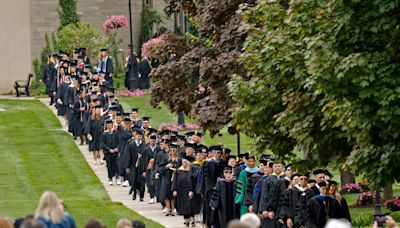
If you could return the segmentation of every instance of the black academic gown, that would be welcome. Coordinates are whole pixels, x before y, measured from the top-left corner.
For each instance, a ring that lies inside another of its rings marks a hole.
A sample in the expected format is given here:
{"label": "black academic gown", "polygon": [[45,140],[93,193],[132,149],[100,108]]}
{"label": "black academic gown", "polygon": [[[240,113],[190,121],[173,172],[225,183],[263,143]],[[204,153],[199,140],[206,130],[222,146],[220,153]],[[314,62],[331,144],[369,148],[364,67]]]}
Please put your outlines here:
{"label": "black academic gown", "polygon": [[320,228],[325,227],[327,220],[331,218],[335,218],[335,213],[336,215],[337,211],[334,206],[336,204],[334,203],[335,199],[332,197],[323,197],[319,195],[317,195],[310,199],[307,205],[307,216],[306,227],[309,228]]}
{"label": "black academic gown", "polygon": [[124,166],[123,164],[124,169],[130,168],[130,172],[128,174],[128,179],[132,188],[135,190],[141,190],[139,185],[137,184],[141,182],[141,179],[137,180],[139,171],[140,171],[138,168],[140,163],[140,159],[138,162],[139,157],[141,157],[142,151],[144,147],[144,143],[138,143],[138,144],[133,140],[128,140],[126,149],[124,157]]}
{"label": "black academic gown", "polygon": [[225,161],[222,160],[218,161],[212,159],[204,163],[203,170],[203,184],[202,189],[204,199],[203,214],[203,219],[208,226],[211,226],[213,222],[214,223],[220,223],[217,221],[213,221],[214,218],[214,220],[218,220],[218,216],[215,216],[215,213],[209,207],[214,188],[218,178],[222,177],[223,169],[225,166]]}
{"label": "black academic gown", "polygon": [[143,198],[144,196],[146,181],[146,177],[142,175],[144,174],[142,173],[146,173],[149,160],[149,156],[146,153],[145,147],[147,146],[143,141],[138,145],[135,144],[137,143],[134,143],[139,154],[137,169],[135,181],[135,186],[134,190],[138,190],[140,194],[140,198]]}
{"label": "black academic gown", "polygon": [[191,169],[192,179],[191,179],[193,191],[194,193],[193,202],[192,206],[193,214],[200,214],[201,210],[203,206],[203,198],[201,194],[201,184],[203,176],[201,165],[202,163],[194,161],[191,167]]}
{"label": "black academic gown", "polygon": [[216,212],[218,216],[218,222],[213,222],[214,227],[219,228],[226,228],[229,221],[235,219],[235,203],[236,183],[236,179],[229,181],[221,177],[217,182],[215,186],[209,206],[210,207],[216,208]]}
{"label": "black academic gown", "polygon": [[119,138],[119,152],[117,162],[119,171],[119,175],[122,176],[125,174],[125,170],[123,166],[123,162],[125,157],[126,149],[128,140],[132,137],[132,134],[130,130],[125,128],[121,125],[119,125],[117,129],[118,134]]}
{"label": "black academic gown", "polygon": [[139,89],[139,79],[138,66],[137,59],[135,55],[133,55],[133,61],[131,61],[130,55],[128,58],[128,63],[125,69],[126,76],[125,79],[125,86],[127,89],[133,91],[131,90]]}
{"label": "black academic gown", "polygon": [[76,89],[72,83],[71,83],[67,89],[64,98],[64,102],[66,106],[66,115],[68,122],[68,132],[73,132],[72,125],[72,121],[73,105],[75,100],[76,94]]}
{"label": "black academic gown", "polygon": [[56,98],[61,100],[61,103],[58,103],[57,101],[56,107],[58,111],[57,115],[59,116],[63,116],[66,115],[67,110],[66,99],[66,93],[70,85],[70,83],[64,82],[63,81],[59,87],[58,86]]}
{"label": "black academic gown", "polygon": [[192,175],[191,170],[188,171],[179,169],[174,172],[172,191],[177,191],[178,194],[175,200],[176,209],[178,214],[184,216],[189,216],[194,215],[192,204],[194,203],[193,198],[189,198],[189,191],[193,192],[192,179]]}
{"label": "black academic gown", "polygon": [[164,160],[161,163],[158,170],[161,176],[161,184],[160,201],[162,202],[166,200],[171,200],[173,199],[172,192],[173,181],[174,181],[172,177],[174,172],[172,169],[166,168],[167,163],[168,164],[172,162],[173,166],[172,168],[177,169],[181,166],[181,159],[178,158],[177,160],[172,160],[167,157],[166,156],[166,160],[164,156]]}
{"label": "black academic gown", "polygon": [[89,119],[86,126],[85,127],[84,134],[86,135],[90,134],[92,136],[92,140],[90,141],[89,142],[89,151],[100,150],[101,138],[103,131],[103,122],[100,118],[100,120],[98,120],[90,118]]}
{"label": "black academic gown", "polygon": [[305,207],[303,212],[298,208],[301,208],[301,201],[303,200],[307,202],[309,199],[313,197],[313,191],[310,189],[302,189],[296,186],[285,190],[281,197],[280,202],[280,209],[279,214],[282,219],[286,222],[289,218],[292,220],[294,228],[298,228],[305,225],[305,221],[306,215],[304,212],[307,212]]}
{"label": "black academic gown", "polygon": [[144,57],[139,65],[139,71],[141,76],[140,79],[140,88],[143,89],[147,89],[151,86],[150,85],[149,75],[151,71],[150,62],[145,58]]}
{"label": "black academic gown", "polygon": [[118,151],[113,153],[110,152],[111,149],[115,149],[118,148],[118,142],[119,144],[118,136],[117,132],[113,131],[114,132],[104,132],[102,136],[101,145],[104,155],[104,160],[106,160],[107,169],[108,171],[108,176],[110,180],[113,177],[118,175],[117,159],[118,155]]}
{"label": "black academic gown", "polygon": [[[262,184],[260,191],[260,202],[258,210],[261,214],[264,211],[272,211],[276,214],[277,209],[278,207],[279,199],[276,198],[276,193],[275,191],[279,180],[284,178],[284,176],[282,176],[278,177],[274,175],[270,175]],[[275,219],[272,220],[268,219],[263,219],[262,223],[262,227],[265,228],[271,228],[280,227],[279,222]]]}
{"label": "black academic gown", "polygon": [[[151,196],[155,195],[155,187],[154,176],[151,169],[146,168],[146,184],[148,188],[148,192],[149,192]],[[161,149],[156,144],[153,148],[149,145],[146,145],[145,149],[145,153],[147,157],[147,163],[149,163],[151,159],[155,159],[156,155]],[[153,161],[153,165],[154,167],[154,163]]]}
{"label": "black academic gown", "polygon": [[76,99],[75,99],[72,110],[71,120],[71,124],[72,132],[74,137],[79,137],[83,135],[83,131],[85,116],[85,111],[81,111],[81,108],[85,108],[86,104],[85,100],[83,99],[78,99],[80,98]]}

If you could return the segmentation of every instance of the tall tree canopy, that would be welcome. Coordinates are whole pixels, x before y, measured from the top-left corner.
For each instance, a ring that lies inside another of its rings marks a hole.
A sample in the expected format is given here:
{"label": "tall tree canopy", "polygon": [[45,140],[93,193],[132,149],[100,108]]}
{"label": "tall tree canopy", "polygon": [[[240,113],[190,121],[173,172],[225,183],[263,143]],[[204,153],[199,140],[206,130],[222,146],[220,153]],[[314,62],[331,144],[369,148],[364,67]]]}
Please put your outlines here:
{"label": "tall tree canopy", "polygon": [[166,49],[161,49],[161,56],[166,56],[171,60],[165,61],[151,73],[153,82],[151,103],[156,106],[162,101],[174,112],[189,114],[194,117],[203,128],[215,134],[231,120],[231,109],[234,104],[228,90],[227,84],[234,73],[243,73],[243,69],[238,62],[246,35],[245,31],[238,30],[242,17],[236,13],[242,3],[251,3],[255,1],[231,0],[223,0],[219,1],[209,0],[167,0],[167,6],[165,10],[168,14],[183,11],[192,18],[197,26],[198,37],[190,40],[183,35],[167,35],[171,39],[165,38],[163,44]]}
{"label": "tall tree canopy", "polygon": [[380,187],[399,177],[400,155],[400,77],[399,26],[400,12],[399,1],[388,0],[374,1],[344,0],[293,0],[288,4],[277,1],[259,0],[257,5],[243,13],[244,27],[248,34],[244,47],[246,52],[240,58],[247,73],[235,75],[230,84],[230,90],[237,105],[234,114],[235,123],[240,125],[247,134],[256,138],[259,149],[271,148],[273,152],[283,157],[292,157],[293,146],[300,146],[307,156],[305,161],[316,165],[325,165],[348,166],[358,173],[362,174]]}
{"label": "tall tree canopy", "polygon": [[79,16],[77,13],[77,0],[59,0],[59,6],[58,10],[60,21],[60,23],[59,30],[63,29],[61,28],[70,24],[77,24],[80,20]]}

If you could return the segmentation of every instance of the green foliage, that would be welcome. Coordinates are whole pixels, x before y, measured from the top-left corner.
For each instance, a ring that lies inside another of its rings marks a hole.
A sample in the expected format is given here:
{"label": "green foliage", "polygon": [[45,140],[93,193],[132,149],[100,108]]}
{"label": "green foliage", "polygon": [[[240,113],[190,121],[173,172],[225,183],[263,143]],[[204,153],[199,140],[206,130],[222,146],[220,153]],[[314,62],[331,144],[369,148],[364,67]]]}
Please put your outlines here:
{"label": "green foliage", "polygon": [[43,73],[43,65],[39,62],[38,58],[36,58],[32,61],[32,65],[34,70],[34,77],[32,82],[31,83],[30,88],[33,93],[36,97],[38,95],[42,95],[46,94],[46,87],[44,84],[40,82],[42,71]]}
{"label": "green foliage", "polygon": [[99,49],[106,46],[106,39],[103,37],[101,32],[90,25],[86,23],[78,23],[76,24],[70,24],[64,27],[59,31],[58,36],[58,40],[57,44],[56,49],[61,49],[71,53],[73,52],[74,48],[79,47],[87,47],[87,53],[91,59],[97,59],[97,54]]}
{"label": "green foliage", "polygon": [[302,164],[324,165],[329,164],[343,168],[351,168],[378,186],[384,186],[400,176],[400,142],[399,138],[400,126],[400,107],[397,101],[400,97],[399,59],[399,46],[396,37],[400,34],[398,13],[399,1],[384,0],[380,1],[311,1],[291,1],[289,5],[283,2],[262,0],[258,2],[257,6],[243,13],[243,27],[248,33],[242,62],[248,74],[236,75],[230,85],[231,92],[238,105],[234,116],[236,123],[242,125],[247,134],[256,137],[260,150],[269,146],[278,156],[289,157],[294,146],[300,146],[307,159]]}
{"label": "green foliage", "polygon": [[52,47],[54,48],[58,46],[57,43],[57,37],[55,33],[53,31],[51,34],[52,40],[51,38],[52,43]]}
{"label": "green foliage", "polygon": [[120,56],[121,52],[119,46],[122,42],[122,39],[117,37],[117,33],[109,33],[107,37],[107,46],[109,47],[110,51],[110,53],[113,59],[114,69],[114,75],[117,77],[122,74],[124,73],[124,69],[123,62],[124,64],[124,59],[123,57],[121,62]]}
{"label": "green foliage", "polygon": [[60,25],[58,30],[60,30],[65,26],[72,24],[76,24],[79,23],[80,19],[76,11],[77,8],[76,3],[77,5],[77,0],[59,0],[59,6],[58,10],[60,21]]}
{"label": "green foliage", "polygon": [[153,32],[154,27],[159,25],[162,21],[162,17],[161,16],[157,11],[152,9],[149,5],[145,4],[143,0],[142,18],[141,31],[139,39],[139,44],[138,48],[139,54],[140,57],[141,48],[140,50],[141,45],[151,38],[152,30]]}

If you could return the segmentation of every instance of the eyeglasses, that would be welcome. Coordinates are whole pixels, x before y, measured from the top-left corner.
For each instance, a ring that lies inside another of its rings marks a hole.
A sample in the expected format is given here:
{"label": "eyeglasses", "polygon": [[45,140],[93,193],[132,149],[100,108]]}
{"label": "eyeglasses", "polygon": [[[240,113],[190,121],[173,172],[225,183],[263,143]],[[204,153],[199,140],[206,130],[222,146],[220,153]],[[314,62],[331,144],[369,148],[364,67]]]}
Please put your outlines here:
{"label": "eyeglasses", "polygon": [[224,171],[224,173],[231,174],[233,172],[231,171]]}
{"label": "eyeglasses", "polygon": [[300,180],[308,180],[308,178],[300,178]]}

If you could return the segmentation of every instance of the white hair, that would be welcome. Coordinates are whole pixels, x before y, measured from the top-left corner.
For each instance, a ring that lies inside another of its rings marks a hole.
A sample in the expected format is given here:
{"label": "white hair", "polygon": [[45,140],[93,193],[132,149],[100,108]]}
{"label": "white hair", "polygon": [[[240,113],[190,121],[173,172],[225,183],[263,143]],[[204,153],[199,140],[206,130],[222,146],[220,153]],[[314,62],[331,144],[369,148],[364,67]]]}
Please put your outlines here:
{"label": "white hair", "polygon": [[249,226],[250,227],[255,228],[259,228],[261,225],[261,221],[259,217],[254,213],[247,213],[242,216],[241,215],[240,221]]}
{"label": "white hair", "polygon": [[342,219],[341,220],[337,219],[332,219],[328,220],[328,221],[325,227],[326,228],[350,228],[352,227],[350,223],[346,220]]}

